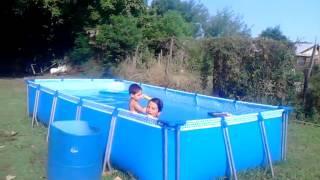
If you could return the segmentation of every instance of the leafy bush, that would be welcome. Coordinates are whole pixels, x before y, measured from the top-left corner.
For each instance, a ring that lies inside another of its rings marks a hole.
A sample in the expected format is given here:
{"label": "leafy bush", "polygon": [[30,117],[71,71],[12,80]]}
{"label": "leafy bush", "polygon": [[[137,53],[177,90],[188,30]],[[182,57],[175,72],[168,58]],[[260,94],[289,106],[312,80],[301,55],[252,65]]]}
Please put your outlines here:
{"label": "leafy bush", "polygon": [[305,115],[305,118],[309,119],[309,120],[318,122],[319,124],[320,120],[319,118],[320,116],[320,83],[319,85],[320,77],[320,67],[315,65],[314,70],[312,77],[310,79],[310,83],[309,88],[306,95],[306,99],[304,111]]}
{"label": "leafy bush", "polygon": [[82,63],[87,61],[89,58],[93,56],[93,51],[89,43],[89,37],[88,39],[87,35],[81,34],[79,34],[75,41],[75,46],[71,52],[70,55],[71,60],[73,64],[82,64]]}
{"label": "leafy bush", "polygon": [[95,48],[102,56],[103,61],[108,64],[109,63],[113,63],[118,62],[123,59],[127,56],[132,54],[137,46],[142,39],[142,34],[141,30],[137,26],[137,19],[131,16],[128,17],[119,15],[121,16],[113,16],[109,19],[112,21],[108,24],[99,25],[97,28],[98,34],[97,32],[96,39]]}
{"label": "leafy bush", "polygon": [[[295,80],[294,63],[294,50],[291,44],[284,42],[267,39],[255,39],[240,37],[226,37],[224,38],[216,38],[206,41],[206,47],[207,51],[206,53],[207,61],[204,62],[206,67],[207,66],[211,65],[213,80],[213,94],[221,97],[238,98],[259,102],[278,104],[287,104],[292,101],[295,95],[294,80]],[[208,68],[202,70],[202,79],[205,83],[206,78],[209,74],[204,71],[208,71]]]}
{"label": "leafy bush", "polygon": [[159,27],[160,31],[164,32],[166,37],[178,37],[191,36],[192,34],[192,26],[188,23],[185,20],[178,12],[174,11],[168,11],[168,12],[164,14],[162,18],[159,20],[159,24],[158,29]]}

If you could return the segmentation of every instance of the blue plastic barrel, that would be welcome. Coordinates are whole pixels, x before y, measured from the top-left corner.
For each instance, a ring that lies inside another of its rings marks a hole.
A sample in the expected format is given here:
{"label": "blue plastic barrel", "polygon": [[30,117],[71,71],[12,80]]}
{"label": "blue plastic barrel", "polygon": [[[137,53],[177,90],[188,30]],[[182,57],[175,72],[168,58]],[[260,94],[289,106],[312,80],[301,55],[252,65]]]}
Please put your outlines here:
{"label": "blue plastic barrel", "polygon": [[89,126],[87,122],[83,121],[78,121],[75,120],[71,121],[57,121],[52,123],[50,131],[48,150],[48,166],[47,171],[49,180],[96,180],[101,179],[102,166],[103,158],[103,152],[99,146],[99,143],[101,135],[100,131],[96,128]]}

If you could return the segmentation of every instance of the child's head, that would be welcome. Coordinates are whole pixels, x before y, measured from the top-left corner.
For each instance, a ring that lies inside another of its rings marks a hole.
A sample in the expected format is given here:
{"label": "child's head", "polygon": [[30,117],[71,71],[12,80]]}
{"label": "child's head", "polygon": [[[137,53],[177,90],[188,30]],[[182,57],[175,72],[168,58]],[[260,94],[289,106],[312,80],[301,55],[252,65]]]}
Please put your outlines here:
{"label": "child's head", "polygon": [[157,98],[151,98],[153,99],[149,100],[146,111],[148,115],[150,115],[154,117],[158,117],[159,116],[161,112],[163,107],[163,103],[161,99]]}
{"label": "child's head", "polygon": [[131,84],[129,88],[129,93],[132,99],[136,100],[140,100],[143,96],[142,93],[142,88],[137,84]]}

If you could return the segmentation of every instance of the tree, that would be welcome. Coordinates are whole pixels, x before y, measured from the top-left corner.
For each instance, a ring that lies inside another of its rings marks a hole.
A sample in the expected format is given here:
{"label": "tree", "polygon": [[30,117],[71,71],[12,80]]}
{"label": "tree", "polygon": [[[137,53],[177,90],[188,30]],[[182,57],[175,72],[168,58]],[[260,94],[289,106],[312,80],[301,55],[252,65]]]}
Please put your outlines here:
{"label": "tree", "polygon": [[50,61],[55,58],[59,58],[63,56],[65,52],[72,48],[75,36],[78,32],[83,31],[83,24],[86,22],[84,17],[88,14],[86,7],[92,2],[88,0],[79,1],[76,3],[72,3],[76,1],[37,0],[33,1],[17,0],[10,1],[1,3],[0,12],[0,19],[2,23],[1,34],[3,37],[1,43],[5,45],[0,50],[0,59],[7,59],[1,62],[5,64],[0,66],[1,70],[0,73],[6,72],[10,73],[24,73],[29,66],[34,63],[41,67],[50,65]]}
{"label": "tree", "polygon": [[203,24],[210,18],[208,10],[202,3],[197,3],[193,0],[188,0],[190,1],[182,1],[178,7],[177,11],[179,11],[186,20],[188,22],[195,23],[199,23]]}
{"label": "tree", "polygon": [[205,28],[206,36],[216,37],[235,36],[244,36],[249,37],[250,35],[250,30],[248,27],[243,21],[241,17],[235,14],[232,10],[228,9],[223,9],[222,11],[218,11],[216,15],[212,16],[207,24],[205,24]]}
{"label": "tree", "polygon": [[163,15],[170,11],[174,11],[180,13],[184,20],[189,23],[193,26],[192,31],[193,29],[192,34],[193,34],[195,38],[197,36],[197,32],[201,31],[202,26],[206,23],[209,18],[209,13],[207,8],[201,3],[197,3],[193,0],[186,1],[176,0],[154,0],[151,7],[156,10],[156,11],[158,15]]}
{"label": "tree", "polygon": [[168,11],[162,16],[161,16],[154,14],[148,14],[139,17],[139,27],[141,27],[143,33],[143,37],[146,43],[148,43],[148,41],[165,39],[173,37],[187,37],[192,35],[192,26],[191,24],[186,22],[179,12],[175,11]]}
{"label": "tree", "polygon": [[[79,15],[80,17],[84,17],[84,23],[81,27],[83,33],[79,34],[75,42],[75,47],[71,53],[73,60],[76,56],[78,58],[77,62],[82,62],[89,58],[88,55],[94,55],[97,60],[103,60],[106,64],[118,62],[127,56],[130,55],[137,45],[141,42],[142,34],[140,27],[138,27],[138,21],[136,17],[139,17],[146,13],[146,6],[145,1],[141,0],[100,0],[98,1],[92,1],[92,3],[86,6],[88,14]],[[86,33],[91,37],[86,39],[81,36]],[[93,50],[96,53],[92,53]],[[83,58],[80,57],[82,54]]]}
{"label": "tree", "polygon": [[209,17],[209,13],[207,8],[201,3],[197,3],[193,0],[184,1],[178,0],[156,0],[152,1],[151,7],[155,9],[158,15],[162,15],[169,11],[178,11],[187,22],[197,23],[202,23],[206,22]]}
{"label": "tree", "polygon": [[104,24],[96,26],[97,32],[98,32],[96,36],[95,47],[99,52],[99,53],[103,55],[103,59],[105,63],[114,63],[124,59],[127,56],[131,54],[142,40],[142,34],[141,30],[137,26],[137,19],[131,16],[130,17],[119,15],[121,16],[111,16],[110,20],[111,20],[110,24]]}
{"label": "tree", "polygon": [[283,34],[281,30],[280,31],[280,27],[279,25],[274,27],[269,27],[262,31],[260,35],[259,36],[264,38],[268,38],[280,41],[289,41],[287,37],[284,35]]}
{"label": "tree", "polygon": [[161,19],[160,19],[158,28],[163,32],[165,33],[165,36],[170,37],[174,36],[176,37],[191,36],[192,34],[192,26],[184,20],[182,16],[176,11],[167,11]]}
{"label": "tree", "polygon": [[167,11],[172,10],[177,10],[180,3],[181,3],[180,0],[153,0],[151,4],[151,7],[155,9],[158,15],[162,15],[166,13]]}
{"label": "tree", "polygon": [[101,17],[109,18],[111,15],[119,15],[132,16],[136,17],[140,15],[145,12],[146,8],[146,6],[144,0],[99,0],[98,6],[95,8],[101,13]]}

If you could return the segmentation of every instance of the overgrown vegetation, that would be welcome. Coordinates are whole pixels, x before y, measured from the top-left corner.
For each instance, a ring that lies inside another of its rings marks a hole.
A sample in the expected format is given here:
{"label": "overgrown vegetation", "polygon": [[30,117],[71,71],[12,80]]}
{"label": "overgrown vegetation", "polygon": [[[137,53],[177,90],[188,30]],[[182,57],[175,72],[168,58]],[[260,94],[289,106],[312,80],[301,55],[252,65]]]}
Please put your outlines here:
{"label": "overgrown vegetation", "polygon": [[[205,64],[211,65],[211,71],[213,75],[213,94],[218,96],[241,99],[251,101],[276,104],[276,105],[289,104],[295,98],[294,85],[295,76],[294,67],[295,60],[292,45],[284,42],[263,38],[253,39],[241,37],[230,37],[226,38],[216,38],[206,41],[206,48],[209,58],[207,60],[212,61]],[[201,73],[205,75],[209,73]]]}
{"label": "overgrown vegetation", "polygon": [[320,79],[320,68],[319,66],[315,66],[314,70],[313,75],[310,80],[310,86],[306,93],[306,99],[305,106],[302,107],[305,109],[302,109],[299,115],[301,116],[301,115],[308,119],[309,120],[316,123],[320,123],[320,87],[319,83]]}

